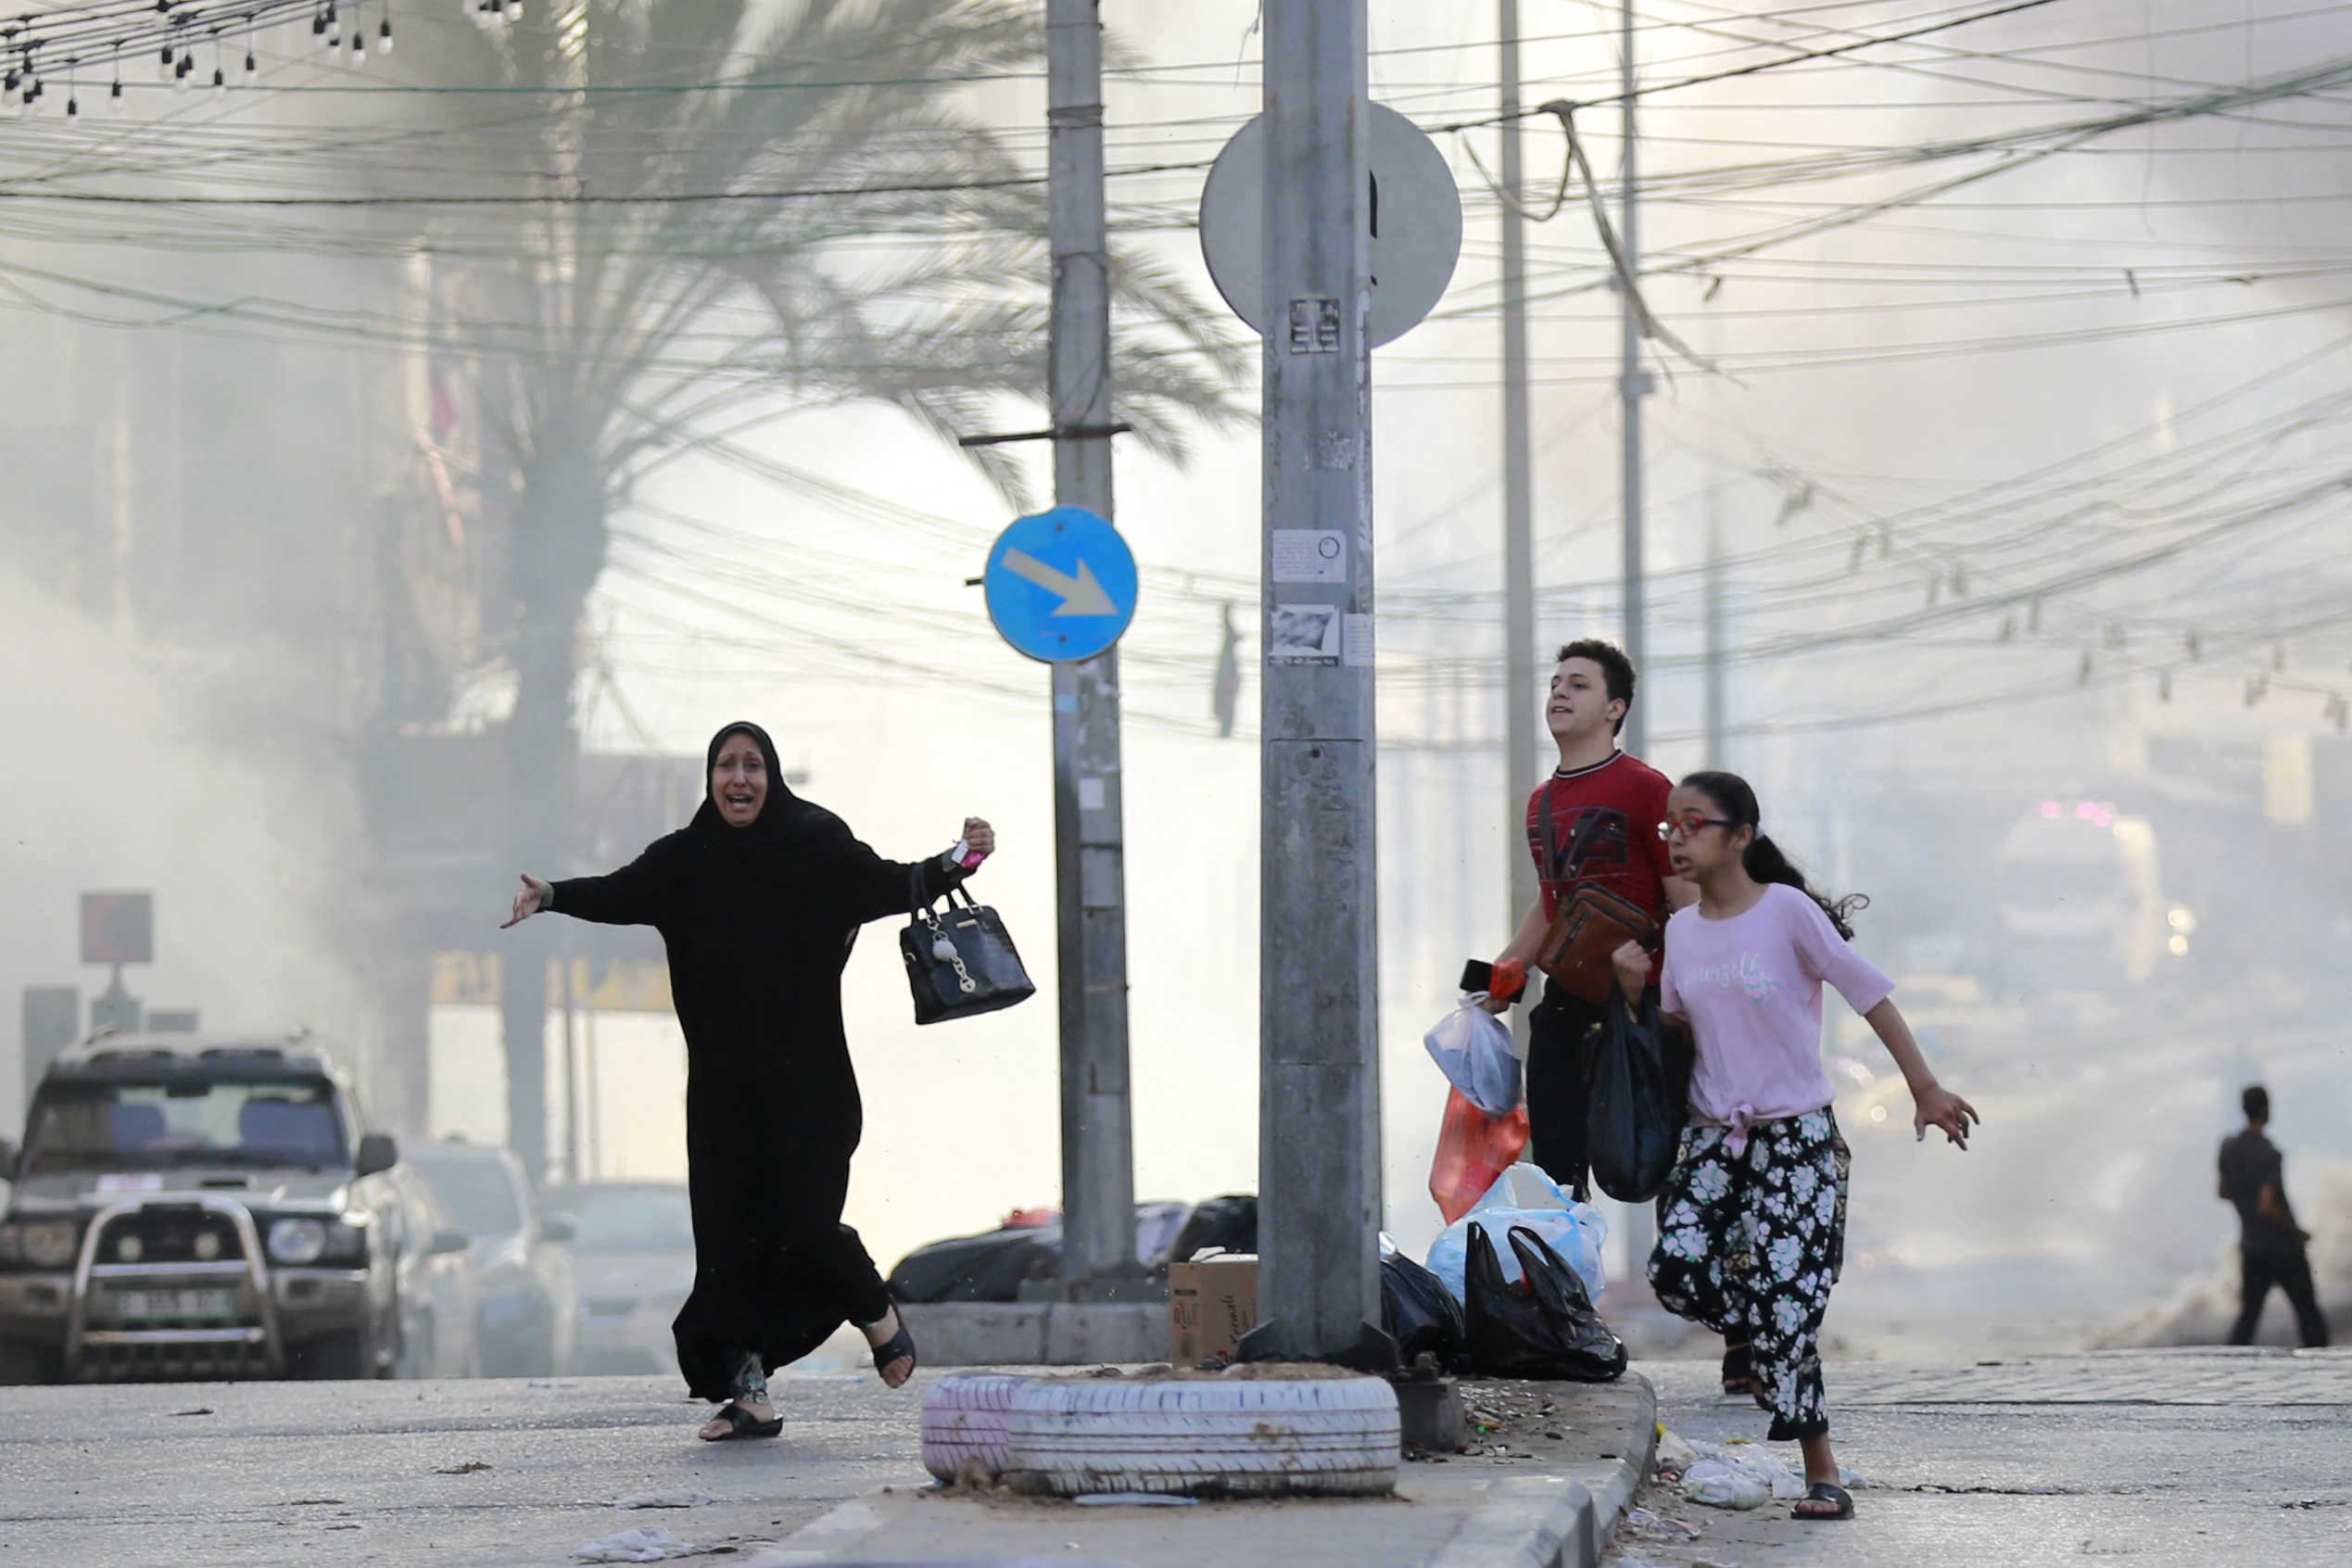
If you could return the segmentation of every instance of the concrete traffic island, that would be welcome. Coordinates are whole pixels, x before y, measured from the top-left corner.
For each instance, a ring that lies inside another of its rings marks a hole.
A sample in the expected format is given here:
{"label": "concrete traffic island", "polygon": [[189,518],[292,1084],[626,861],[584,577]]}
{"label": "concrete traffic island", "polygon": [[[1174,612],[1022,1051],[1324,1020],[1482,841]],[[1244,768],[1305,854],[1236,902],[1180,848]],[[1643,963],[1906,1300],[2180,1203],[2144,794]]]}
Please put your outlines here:
{"label": "concrete traffic island", "polygon": [[[886,1390],[872,1374],[783,1374],[772,1384],[786,1430],[779,1440],[699,1443],[692,1433],[708,1412],[668,1379],[633,1376],[423,1382],[193,1384],[7,1388],[0,1410],[0,1561],[164,1568],[314,1568],[317,1563],[571,1568],[576,1548],[626,1530],[657,1528],[710,1549],[710,1562],[861,1561],[902,1552],[962,1559],[1031,1543],[1063,1560],[1223,1568],[1225,1564],[1578,1565],[1629,1498],[1651,1435],[1652,1393],[1639,1378],[1596,1388],[1512,1384],[1513,1391],[1558,1391],[1552,1413],[1472,1434],[1473,1453],[1405,1464],[1397,1498],[1240,1501],[1145,1509],[931,1491],[919,1457],[918,1392],[939,1373],[921,1372],[913,1390]],[[625,1511],[616,1503],[652,1497],[692,1505]]]}

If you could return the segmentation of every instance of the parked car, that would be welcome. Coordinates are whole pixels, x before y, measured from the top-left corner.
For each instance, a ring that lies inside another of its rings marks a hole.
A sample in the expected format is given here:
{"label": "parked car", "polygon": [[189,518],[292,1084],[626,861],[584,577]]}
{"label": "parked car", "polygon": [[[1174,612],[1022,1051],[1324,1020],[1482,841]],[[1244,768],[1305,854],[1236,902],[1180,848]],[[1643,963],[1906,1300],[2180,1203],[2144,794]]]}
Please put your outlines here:
{"label": "parked car", "polygon": [[[949,1302],[1009,1302],[1021,1299],[1024,1284],[1043,1285],[1059,1275],[1062,1243],[1061,1212],[1054,1208],[1014,1211],[995,1231],[928,1244],[904,1257],[891,1271],[889,1285],[896,1300],[914,1304]],[[1243,1194],[1209,1199],[1198,1205],[1165,1201],[1138,1203],[1135,1209],[1137,1264],[1161,1280],[1171,1258],[1188,1258],[1206,1246],[1236,1252],[1256,1250],[1256,1198]]]}
{"label": "parked car", "polygon": [[387,1173],[398,1195],[401,1233],[398,1247],[400,1330],[396,1375],[413,1378],[477,1376],[481,1372],[477,1332],[478,1300],[470,1255],[472,1239],[423,1175],[404,1162]]}
{"label": "parked car", "polygon": [[450,1141],[420,1146],[408,1161],[426,1180],[472,1240],[468,1254],[477,1296],[475,1323],[479,1366],[486,1376],[543,1376],[570,1371],[575,1332],[576,1304],[571,1261],[564,1245],[572,1238],[571,1226],[559,1217],[543,1217],[536,1192],[516,1156],[505,1149]]}
{"label": "parked car", "polygon": [[550,1188],[544,1200],[549,1212],[567,1219],[575,1232],[570,1246],[578,1301],[577,1335],[574,1370],[581,1373],[673,1372],[677,1365],[671,1323],[691,1290],[695,1275],[694,1239],[687,1188],[683,1184],[644,1182],[614,1182]]}
{"label": "parked car", "polygon": [[389,1134],[366,1132],[348,1080],[320,1044],[300,1032],[281,1042],[182,1034],[98,1036],[70,1048],[49,1066],[32,1100],[23,1149],[0,1143],[0,1160],[14,1179],[0,1226],[0,1382],[271,1377],[356,1378],[390,1375],[399,1347],[398,1149]]}

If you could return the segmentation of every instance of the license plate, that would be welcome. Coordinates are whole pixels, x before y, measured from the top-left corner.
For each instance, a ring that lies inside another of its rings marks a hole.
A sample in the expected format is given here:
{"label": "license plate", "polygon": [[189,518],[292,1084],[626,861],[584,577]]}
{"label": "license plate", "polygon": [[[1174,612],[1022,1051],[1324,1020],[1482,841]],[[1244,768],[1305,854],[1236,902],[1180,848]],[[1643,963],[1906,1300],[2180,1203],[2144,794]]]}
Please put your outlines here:
{"label": "license plate", "polygon": [[181,1288],[119,1291],[115,1294],[119,1318],[126,1323],[162,1321],[227,1321],[236,1316],[236,1291],[223,1288]]}

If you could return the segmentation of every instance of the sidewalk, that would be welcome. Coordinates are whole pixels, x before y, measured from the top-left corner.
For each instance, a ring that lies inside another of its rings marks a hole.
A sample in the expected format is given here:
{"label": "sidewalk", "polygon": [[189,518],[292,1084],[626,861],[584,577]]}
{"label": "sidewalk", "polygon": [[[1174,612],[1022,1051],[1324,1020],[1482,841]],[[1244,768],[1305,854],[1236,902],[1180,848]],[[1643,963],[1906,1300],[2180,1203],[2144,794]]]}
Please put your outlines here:
{"label": "sidewalk", "polygon": [[1093,1506],[1069,1500],[891,1487],[843,1504],[773,1549],[751,1559],[752,1568],[792,1568],[823,1563],[983,1562],[1052,1555],[1066,1562],[1142,1568],[1255,1568],[1261,1563],[1309,1568],[1587,1568],[1596,1562],[1646,1470],[1654,1432],[1656,1400],[1649,1383],[1631,1373],[1615,1385],[1514,1384],[1464,1385],[1477,1432],[1471,1454],[1405,1465],[1396,1498],[1207,1502],[1187,1506]]}

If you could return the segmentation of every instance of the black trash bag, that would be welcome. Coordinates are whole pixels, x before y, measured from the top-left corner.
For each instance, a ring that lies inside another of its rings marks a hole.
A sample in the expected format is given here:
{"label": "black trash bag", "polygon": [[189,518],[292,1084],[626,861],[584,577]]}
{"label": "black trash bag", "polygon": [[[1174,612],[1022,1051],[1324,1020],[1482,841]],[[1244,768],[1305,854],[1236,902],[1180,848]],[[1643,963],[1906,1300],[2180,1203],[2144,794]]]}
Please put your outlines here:
{"label": "black trash bag", "polygon": [[1580,1277],[1535,1231],[1513,1226],[1508,1239],[1522,1265],[1523,1282],[1506,1282],[1497,1254],[1482,1224],[1470,1225],[1466,1264],[1467,1338],[1473,1366],[1479,1374],[1537,1381],[1608,1382],[1622,1376],[1627,1362],[1625,1348],[1595,1310]]}
{"label": "black trash bag", "polygon": [[1398,1254],[1382,1261],[1383,1328],[1396,1342],[1400,1362],[1410,1368],[1422,1353],[1431,1354],[1443,1371],[1460,1371],[1466,1355],[1466,1330],[1461,1308],[1441,1280],[1425,1268]]}
{"label": "black trash bag", "polygon": [[1614,996],[1605,1010],[1605,1025],[1587,1044],[1587,1151],[1592,1180],[1604,1195],[1623,1202],[1647,1202],[1663,1191],[1675,1164],[1687,1115],[1688,1070],[1677,1073],[1671,1063],[1655,994],[1646,996],[1637,1015]]}

